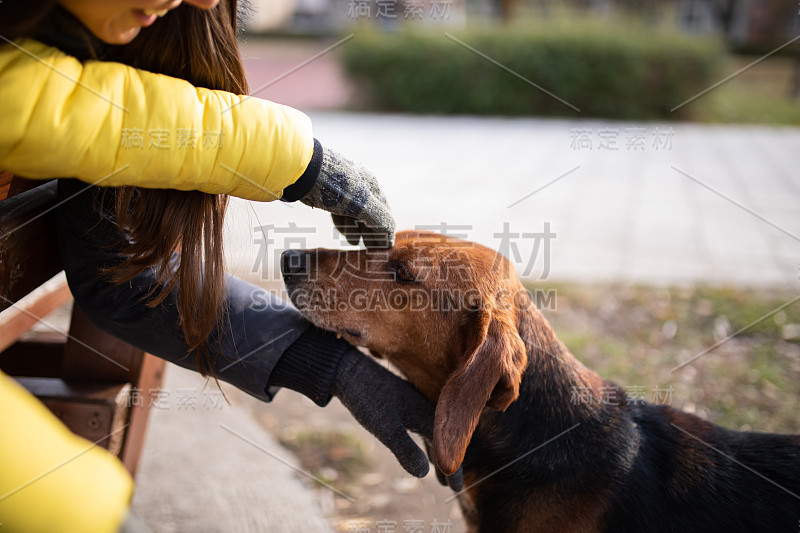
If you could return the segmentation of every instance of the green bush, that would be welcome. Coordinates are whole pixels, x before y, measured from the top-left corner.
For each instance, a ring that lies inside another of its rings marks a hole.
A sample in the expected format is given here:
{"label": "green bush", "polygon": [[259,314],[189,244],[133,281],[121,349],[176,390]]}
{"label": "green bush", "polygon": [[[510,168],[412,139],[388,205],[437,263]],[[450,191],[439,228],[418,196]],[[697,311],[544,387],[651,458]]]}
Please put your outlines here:
{"label": "green bush", "polygon": [[[523,30],[467,30],[449,37],[443,33],[401,32],[388,34],[360,33],[339,54],[345,73],[361,90],[362,99],[356,105],[384,110],[421,113],[514,115],[587,116],[627,119],[661,119],[684,118],[683,110],[673,113],[671,109],[713,84],[723,48],[717,43],[660,31],[626,30],[592,26],[567,28],[561,27]],[[580,109],[580,113],[537,88],[532,83]],[[502,68],[454,40],[459,40],[507,68]]]}

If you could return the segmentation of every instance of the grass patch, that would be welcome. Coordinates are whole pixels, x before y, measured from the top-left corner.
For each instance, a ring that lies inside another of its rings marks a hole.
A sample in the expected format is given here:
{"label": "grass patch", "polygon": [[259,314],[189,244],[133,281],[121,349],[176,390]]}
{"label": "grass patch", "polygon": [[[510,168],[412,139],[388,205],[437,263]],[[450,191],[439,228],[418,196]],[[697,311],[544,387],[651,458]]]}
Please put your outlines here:
{"label": "grass patch", "polygon": [[[644,387],[647,401],[653,401],[659,393],[671,388],[672,405],[700,415],[712,421],[734,429],[795,433],[800,431],[800,301],[776,313],[770,313],[790,300],[793,295],[778,291],[771,292],[700,286],[691,288],[657,288],[638,286],[606,286],[554,285],[558,295],[556,310],[544,312],[562,341],[587,366],[623,388]],[[751,324],[748,328],[681,369],[671,370]]]}
{"label": "grass patch", "polygon": [[279,436],[279,441],[294,453],[304,468],[318,479],[340,490],[347,491],[357,482],[359,476],[370,469],[367,451],[363,442],[354,432],[346,430],[330,429],[302,429],[285,429]]}
{"label": "grass patch", "polygon": [[[800,125],[800,100],[791,98],[790,93],[795,66],[794,60],[788,57],[771,57],[747,70],[687,106],[697,119],[706,122],[733,123],[760,123],[772,125]],[[720,80],[753,62],[758,57],[748,56],[737,56],[726,62]]]}

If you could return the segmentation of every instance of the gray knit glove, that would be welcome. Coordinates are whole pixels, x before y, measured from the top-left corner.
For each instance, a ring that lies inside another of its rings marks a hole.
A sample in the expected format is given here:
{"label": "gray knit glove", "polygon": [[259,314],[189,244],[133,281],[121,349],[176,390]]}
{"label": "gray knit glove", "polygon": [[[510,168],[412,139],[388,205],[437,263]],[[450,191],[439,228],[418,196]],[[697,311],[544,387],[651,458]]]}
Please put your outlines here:
{"label": "gray knit glove", "polygon": [[323,147],[323,156],[319,175],[311,189],[299,200],[304,204],[329,211],[336,227],[346,238],[350,244],[357,245],[362,236],[366,248],[387,248],[393,246],[395,225],[389,206],[373,174],[361,166],[350,161],[334,151]]}

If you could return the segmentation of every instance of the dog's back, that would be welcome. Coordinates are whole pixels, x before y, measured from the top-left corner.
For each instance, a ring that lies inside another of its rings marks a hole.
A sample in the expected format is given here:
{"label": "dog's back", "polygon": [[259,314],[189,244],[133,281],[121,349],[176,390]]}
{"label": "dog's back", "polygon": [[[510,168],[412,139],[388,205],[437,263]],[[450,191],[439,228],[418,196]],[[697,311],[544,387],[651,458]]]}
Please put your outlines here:
{"label": "dog's back", "polygon": [[623,476],[613,492],[614,503],[608,516],[607,531],[658,531],[671,532],[700,531],[750,532],[759,531],[800,531],[800,436],[734,431],[717,426],[690,414],[666,406],[645,404],[630,407],[630,416],[636,425],[637,436],[625,434],[626,438],[637,438],[642,441],[630,472]]}
{"label": "dog's back", "polygon": [[464,512],[478,531],[595,532],[763,532],[800,530],[800,436],[731,431],[667,406],[646,404],[607,406],[589,416],[576,415],[574,410],[542,412],[540,392],[532,393],[523,381],[520,398],[503,413],[486,410],[479,423],[464,459],[465,485],[475,484],[462,496]]}

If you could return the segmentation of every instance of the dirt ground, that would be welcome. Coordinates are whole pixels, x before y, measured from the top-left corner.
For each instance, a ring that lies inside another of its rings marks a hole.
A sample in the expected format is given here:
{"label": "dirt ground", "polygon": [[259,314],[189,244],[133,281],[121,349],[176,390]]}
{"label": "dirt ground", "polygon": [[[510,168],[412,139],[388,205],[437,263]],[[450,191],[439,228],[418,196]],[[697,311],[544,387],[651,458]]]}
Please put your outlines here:
{"label": "dirt ground", "polygon": [[387,449],[354,421],[348,411],[335,398],[323,410],[305,397],[291,391],[285,390],[280,392],[271,404],[258,408],[256,419],[296,454],[308,472],[328,483],[335,491],[309,478],[309,483],[316,486],[324,511],[336,531],[361,533],[374,532],[388,533],[395,532],[440,533],[465,531],[465,526],[456,500],[449,500],[454,494],[451,489],[441,486],[432,471],[424,479],[417,479],[406,473]]}

